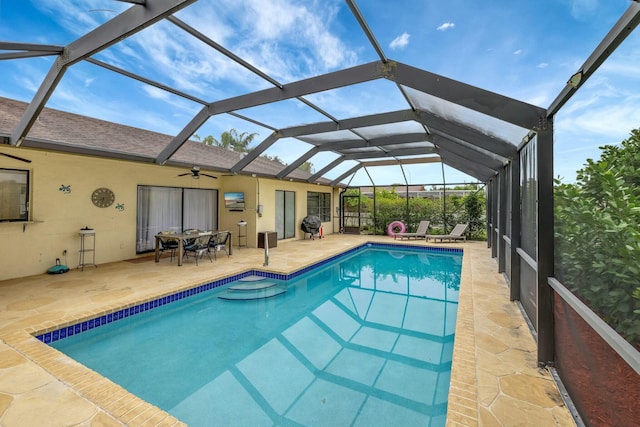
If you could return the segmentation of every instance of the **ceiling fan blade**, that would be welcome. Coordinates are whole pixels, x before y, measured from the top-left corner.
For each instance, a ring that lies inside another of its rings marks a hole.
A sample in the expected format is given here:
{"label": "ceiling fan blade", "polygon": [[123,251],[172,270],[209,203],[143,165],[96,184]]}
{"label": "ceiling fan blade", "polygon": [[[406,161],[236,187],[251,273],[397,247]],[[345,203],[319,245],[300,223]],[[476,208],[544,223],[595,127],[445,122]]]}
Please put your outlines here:
{"label": "ceiling fan blade", "polygon": [[31,163],[31,160],[30,160],[16,156],[9,154],[4,153],[0,153],[0,155],[1,155],[17,160],[28,163]]}
{"label": "ceiling fan blade", "polygon": [[192,175],[192,173],[190,172],[188,173],[179,174],[176,176],[183,176]]}
{"label": "ceiling fan blade", "polygon": [[215,179],[219,178],[218,177],[204,173],[200,173],[200,175],[209,177]]}

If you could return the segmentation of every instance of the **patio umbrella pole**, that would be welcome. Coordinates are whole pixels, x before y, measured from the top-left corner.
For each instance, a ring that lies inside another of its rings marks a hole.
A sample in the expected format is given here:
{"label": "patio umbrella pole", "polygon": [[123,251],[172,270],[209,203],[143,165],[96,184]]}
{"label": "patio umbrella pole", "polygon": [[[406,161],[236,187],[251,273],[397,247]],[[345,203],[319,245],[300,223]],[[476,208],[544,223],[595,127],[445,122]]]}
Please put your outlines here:
{"label": "patio umbrella pole", "polygon": [[268,232],[265,232],[264,244],[265,252],[265,261],[263,265],[263,266],[267,266],[269,265],[269,261],[268,240]]}

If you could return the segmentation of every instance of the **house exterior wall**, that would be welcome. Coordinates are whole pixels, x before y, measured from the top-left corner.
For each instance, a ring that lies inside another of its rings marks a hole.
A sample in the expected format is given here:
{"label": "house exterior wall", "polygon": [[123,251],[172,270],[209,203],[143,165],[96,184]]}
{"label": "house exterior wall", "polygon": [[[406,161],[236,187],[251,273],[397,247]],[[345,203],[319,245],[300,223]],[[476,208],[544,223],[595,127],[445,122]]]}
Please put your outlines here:
{"label": "house exterior wall", "polygon": [[[95,258],[98,265],[137,257],[136,250],[137,189],[139,185],[213,189],[219,189],[218,212],[220,230],[230,230],[233,234],[233,242],[237,246],[238,220],[247,221],[247,246],[257,247],[257,232],[272,231],[275,227],[275,189],[283,189],[296,192],[296,223],[299,224],[306,214],[306,191],[333,191],[332,187],[239,175],[230,176],[210,171],[203,171],[220,176],[217,180],[206,178],[195,180],[188,176],[180,177],[176,175],[189,171],[184,168],[101,158],[3,146],[2,152],[29,159],[32,163],[25,163],[0,155],[0,168],[31,170],[30,195],[30,222],[0,222],[0,280],[23,277],[45,273],[58,259],[70,268],[77,268],[79,261],[80,229],[87,226],[95,230]],[[232,212],[224,207],[223,195],[225,191],[245,191],[245,208],[244,212]],[[115,201],[109,208],[97,208],[91,201],[91,193],[99,187],[107,187],[115,193]],[[257,213],[257,204],[264,205],[263,215]],[[302,232],[298,231],[295,238],[302,238]],[[326,233],[334,227],[325,226]],[[71,191],[64,191],[63,186],[67,187]]]}

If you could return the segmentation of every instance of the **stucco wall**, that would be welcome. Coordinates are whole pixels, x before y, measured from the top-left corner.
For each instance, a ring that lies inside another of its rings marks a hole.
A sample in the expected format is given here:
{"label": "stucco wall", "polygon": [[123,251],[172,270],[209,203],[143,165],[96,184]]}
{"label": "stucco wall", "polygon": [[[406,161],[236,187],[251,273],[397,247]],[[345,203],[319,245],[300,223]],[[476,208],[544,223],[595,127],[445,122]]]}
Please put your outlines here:
{"label": "stucco wall", "polygon": [[[96,264],[102,264],[136,257],[136,215],[137,185],[149,185],[194,188],[219,189],[219,228],[233,232],[234,245],[237,245],[238,221],[247,220],[247,245],[257,247],[257,232],[275,230],[275,190],[296,191],[296,225],[306,216],[306,191],[332,191],[331,187],[239,175],[231,176],[213,172],[219,179],[203,178],[194,181],[190,176],[177,177],[189,169],[32,150],[3,147],[3,152],[30,159],[32,163],[25,163],[0,155],[0,168],[31,169],[31,223],[0,223],[0,238],[3,242],[0,257],[0,280],[44,273],[55,263],[56,257],[72,269],[78,266],[80,242],[79,230],[87,225],[96,231]],[[246,208],[243,212],[232,212],[224,208],[223,195],[224,191],[244,191]],[[90,196],[99,187],[108,187],[116,194],[115,203],[106,209],[93,206]],[[263,215],[257,215],[257,204],[264,205]],[[327,224],[324,231],[330,233],[334,226]],[[61,186],[70,186],[70,192],[61,191]],[[302,231],[297,230],[296,238],[302,238]]]}

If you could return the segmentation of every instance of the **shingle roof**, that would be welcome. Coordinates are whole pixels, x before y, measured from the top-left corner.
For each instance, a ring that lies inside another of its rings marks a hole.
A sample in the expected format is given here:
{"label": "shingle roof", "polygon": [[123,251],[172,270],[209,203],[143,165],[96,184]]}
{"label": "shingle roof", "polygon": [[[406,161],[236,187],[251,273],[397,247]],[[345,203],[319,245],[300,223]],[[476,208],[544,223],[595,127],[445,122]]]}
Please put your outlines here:
{"label": "shingle roof", "polygon": [[[76,152],[110,158],[122,158],[152,163],[162,149],[172,140],[173,136],[52,109],[46,107],[38,117],[22,147],[42,148],[45,143],[48,150],[57,150],[65,152]],[[166,164],[187,166],[196,165],[209,170],[226,172],[242,158],[244,154],[216,146],[211,146],[195,141],[187,141]],[[0,136],[8,137],[19,122],[28,104],[20,101],[0,97]],[[259,156],[240,173],[264,176],[274,176],[284,168],[280,163]],[[296,170],[288,177],[304,181],[311,175],[303,170]]]}

